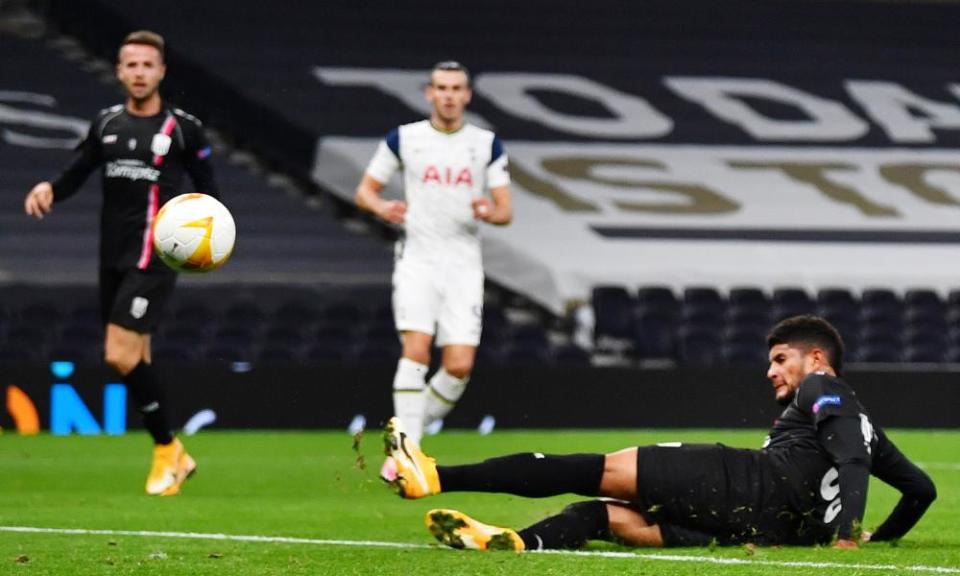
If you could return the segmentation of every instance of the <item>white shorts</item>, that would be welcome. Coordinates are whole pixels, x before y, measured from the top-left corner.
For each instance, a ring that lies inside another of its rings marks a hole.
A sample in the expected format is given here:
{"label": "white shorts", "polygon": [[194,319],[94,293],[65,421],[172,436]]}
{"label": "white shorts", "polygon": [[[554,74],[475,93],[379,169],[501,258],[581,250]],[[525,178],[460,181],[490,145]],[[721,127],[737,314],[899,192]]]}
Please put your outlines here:
{"label": "white shorts", "polygon": [[396,262],[393,277],[393,307],[395,323],[398,331],[414,331],[436,335],[435,344],[439,346],[458,344],[477,346],[481,337],[484,276],[481,268],[460,268],[453,270],[403,259]]}

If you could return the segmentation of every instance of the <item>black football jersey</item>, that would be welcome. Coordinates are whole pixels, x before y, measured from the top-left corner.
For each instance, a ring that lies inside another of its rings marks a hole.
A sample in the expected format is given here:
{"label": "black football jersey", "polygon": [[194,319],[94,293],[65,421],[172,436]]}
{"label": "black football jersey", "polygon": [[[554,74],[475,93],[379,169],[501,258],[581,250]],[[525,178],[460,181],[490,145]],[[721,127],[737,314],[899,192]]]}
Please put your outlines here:
{"label": "black football jersey", "polygon": [[[855,535],[865,512],[869,474],[874,475],[900,489],[906,496],[932,484],[928,476],[909,461],[874,423],[850,386],[838,378],[819,372],[808,375],[800,385],[793,399],[771,428],[763,450],[771,466],[771,481],[786,492],[792,508],[805,517],[810,524],[828,528],[842,538],[848,539]],[[914,516],[893,514],[878,532],[901,535],[911,528],[925,510],[925,506]]]}
{"label": "black football jersey", "polygon": [[53,183],[55,202],[62,201],[75,193],[94,169],[102,168],[103,201],[101,216],[100,259],[102,267],[137,267],[141,269],[164,266],[153,256],[151,228],[156,213],[167,200],[183,192],[184,175],[189,174],[194,186],[192,190],[219,197],[209,157],[211,149],[198,119],[177,108],[165,108],[157,115],[145,117],[131,115],[122,104],[101,111],[92,123],[85,139],[79,144],[69,165]]}

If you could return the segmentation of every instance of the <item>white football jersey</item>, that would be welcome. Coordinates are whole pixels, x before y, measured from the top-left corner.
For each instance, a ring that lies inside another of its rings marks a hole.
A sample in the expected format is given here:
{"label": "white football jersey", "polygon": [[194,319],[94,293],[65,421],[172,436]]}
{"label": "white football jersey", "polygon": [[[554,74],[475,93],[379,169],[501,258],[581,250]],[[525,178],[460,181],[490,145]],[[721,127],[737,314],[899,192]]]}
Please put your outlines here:
{"label": "white football jersey", "polygon": [[508,185],[507,157],[500,141],[493,132],[467,124],[455,133],[445,133],[434,128],[428,119],[419,122],[403,125],[389,133],[380,144],[367,169],[367,174],[385,185],[396,170],[402,169],[407,209],[405,225],[404,257],[446,262],[452,258],[480,261],[479,222],[473,218],[472,200],[490,189]]}

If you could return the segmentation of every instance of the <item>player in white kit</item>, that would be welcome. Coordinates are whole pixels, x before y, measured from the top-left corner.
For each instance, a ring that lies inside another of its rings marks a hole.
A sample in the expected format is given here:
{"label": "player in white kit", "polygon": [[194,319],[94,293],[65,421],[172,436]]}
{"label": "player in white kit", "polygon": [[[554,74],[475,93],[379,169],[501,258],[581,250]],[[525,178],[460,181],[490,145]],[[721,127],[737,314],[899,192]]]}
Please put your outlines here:
{"label": "player in white kit", "polygon": [[[477,345],[480,341],[484,283],[479,234],[479,222],[505,226],[512,220],[512,204],[506,154],[499,139],[490,131],[465,123],[464,112],[472,97],[468,70],[457,62],[440,62],[434,67],[424,96],[433,105],[430,119],[402,126],[390,132],[380,144],[356,190],[356,204],[390,224],[401,226],[404,233],[396,247],[396,262],[393,277],[393,305],[396,327],[401,335],[403,351],[393,380],[394,408],[410,437],[419,443],[424,427],[448,414],[463,393],[473,367]],[[381,198],[385,185],[397,170],[402,170],[406,201]],[[426,378],[434,335],[442,351],[442,366],[427,383]]]}

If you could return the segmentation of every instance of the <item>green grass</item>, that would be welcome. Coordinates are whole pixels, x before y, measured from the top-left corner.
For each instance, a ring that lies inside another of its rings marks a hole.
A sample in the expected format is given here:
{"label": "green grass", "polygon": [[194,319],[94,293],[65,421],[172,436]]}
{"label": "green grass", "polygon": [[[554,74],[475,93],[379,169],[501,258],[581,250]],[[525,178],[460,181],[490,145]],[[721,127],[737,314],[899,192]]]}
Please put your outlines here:
{"label": "green grass", "polygon": [[[154,536],[0,533],[0,574],[213,574],[222,575],[269,574],[615,574],[700,575],[804,574],[831,575],[911,573],[904,570],[879,570],[866,565],[924,566],[960,569],[960,432],[892,431],[891,438],[916,461],[927,463],[941,496],[918,526],[897,546],[876,543],[858,551],[838,551],[827,548],[695,549],[636,551],[604,543],[591,544],[588,550],[628,552],[644,555],[630,558],[534,554],[457,552],[436,546],[423,526],[423,515],[430,507],[456,507],[490,523],[521,527],[558,511],[575,497],[533,499],[487,494],[444,494],[424,501],[402,501],[376,478],[381,460],[379,434],[369,433],[359,448],[368,465],[361,470],[349,436],[342,432],[205,432],[186,441],[200,469],[176,498],[151,498],[141,492],[151,449],[144,433],[118,437],[21,437],[8,433],[0,437],[0,526],[165,531],[409,543],[426,548],[394,549],[361,546],[225,541]],[[573,452],[607,452],[628,446],[669,440],[720,441],[739,446],[758,446],[765,432],[697,431],[572,431],[497,432],[485,438],[469,432],[446,432],[425,442],[427,449],[445,463],[461,463],[516,451]],[[865,525],[876,526],[896,502],[896,492],[877,482],[873,483]],[[746,564],[720,565],[645,558],[662,554],[743,560]],[[863,565],[838,567],[784,566],[782,562],[821,562]]]}

